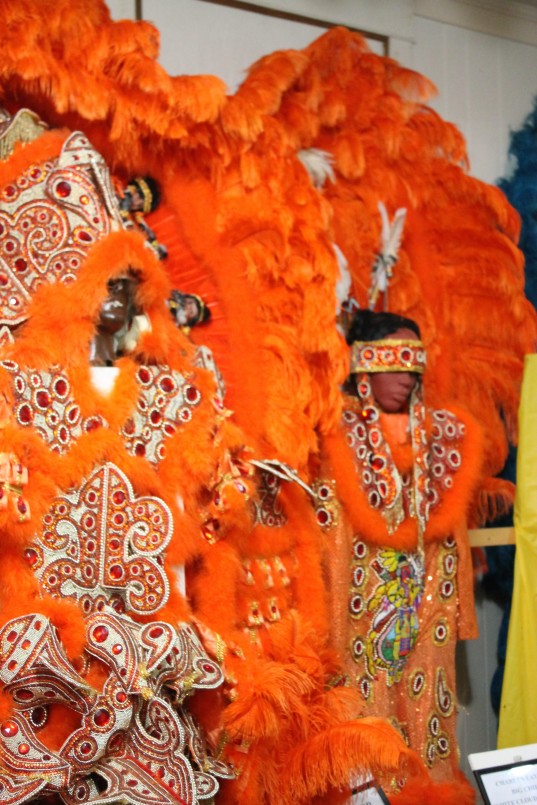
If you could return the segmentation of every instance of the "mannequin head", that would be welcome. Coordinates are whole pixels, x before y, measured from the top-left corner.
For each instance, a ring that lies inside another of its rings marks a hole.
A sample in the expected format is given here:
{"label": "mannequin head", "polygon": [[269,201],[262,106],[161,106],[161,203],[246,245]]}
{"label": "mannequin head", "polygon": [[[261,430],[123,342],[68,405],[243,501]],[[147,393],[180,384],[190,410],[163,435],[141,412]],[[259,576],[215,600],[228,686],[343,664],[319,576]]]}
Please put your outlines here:
{"label": "mannequin head", "polygon": [[118,344],[119,336],[128,330],[136,313],[135,298],[135,292],[137,281],[134,275],[129,273],[119,277],[109,280],[107,287],[108,293],[100,308],[96,331],[92,344],[90,355],[90,363],[95,366],[103,366],[112,365],[118,354]]}
{"label": "mannequin head", "polygon": [[[347,339],[349,345],[356,341],[366,341],[373,342],[386,339],[403,340],[415,340],[420,339],[420,331],[418,326],[413,320],[390,313],[377,313],[367,310],[360,310],[355,316],[351,325]],[[392,371],[388,372],[369,372],[369,380],[373,396],[380,409],[387,413],[399,413],[407,410],[411,394],[419,380],[419,375],[413,371]]]}
{"label": "mannequin head", "polygon": [[176,323],[179,327],[185,327],[190,328],[194,326],[205,322],[209,320],[211,316],[210,310],[201,297],[195,294],[183,293],[177,290],[173,290],[168,304]]}

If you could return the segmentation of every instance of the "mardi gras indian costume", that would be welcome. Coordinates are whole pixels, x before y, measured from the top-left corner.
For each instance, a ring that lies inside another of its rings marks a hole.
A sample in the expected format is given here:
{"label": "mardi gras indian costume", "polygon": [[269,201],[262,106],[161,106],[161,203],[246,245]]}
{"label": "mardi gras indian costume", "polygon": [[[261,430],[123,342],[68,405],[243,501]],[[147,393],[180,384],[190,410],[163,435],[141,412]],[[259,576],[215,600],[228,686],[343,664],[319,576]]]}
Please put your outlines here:
{"label": "mardi gras indian costume", "polygon": [[[211,374],[194,366],[195,354],[173,322],[165,302],[170,290],[157,260],[140,235],[123,230],[104,163],[81,132],[44,131],[28,113],[33,131],[5,149],[1,172],[0,242],[2,251],[1,298],[2,323],[15,339],[4,347],[0,364],[1,440],[0,530],[2,535],[0,653],[0,802],[17,803],[57,793],[66,803],[104,801],[191,803],[212,798],[219,787],[217,777],[233,776],[229,766],[209,755],[203,735],[185,701],[196,692],[217,688],[224,679],[219,664],[206,654],[190,619],[189,607],[177,589],[173,568],[191,553],[197,528],[182,508],[190,496],[177,479],[187,477],[191,496],[201,485],[209,488],[219,445],[227,451],[226,426]],[[88,357],[110,281],[127,274],[136,278],[136,308],[147,313],[152,329],[141,344],[109,370],[115,374],[107,390],[95,387]],[[164,347],[172,363],[161,360]]]}
{"label": "mardi gras indian costume", "polygon": [[[409,330],[410,338],[389,337],[352,343],[351,392],[345,400],[340,435],[326,440],[327,459],[336,488],[325,485],[325,505],[317,511],[331,527],[331,576],[334,640],[351,680],[361,694],[361,713],[375,713],[391,720],[414,750],[418,751],[435,781],[446,783],[446,801],[473,801],[473,794],[458,772],[454,651],[457,638],[475,637],[471,564],[464,520],[479,468],[480,441],[468,416],[448,410],[431,410],[424,405],[421,379],[425,366],[425,352],[422,342]],[[376,378],[401,377],[392,397],[381,396]],[[343,503],[339,516],[334,505],[335,496]],[[455,799],[448,798],[451,785]]]}

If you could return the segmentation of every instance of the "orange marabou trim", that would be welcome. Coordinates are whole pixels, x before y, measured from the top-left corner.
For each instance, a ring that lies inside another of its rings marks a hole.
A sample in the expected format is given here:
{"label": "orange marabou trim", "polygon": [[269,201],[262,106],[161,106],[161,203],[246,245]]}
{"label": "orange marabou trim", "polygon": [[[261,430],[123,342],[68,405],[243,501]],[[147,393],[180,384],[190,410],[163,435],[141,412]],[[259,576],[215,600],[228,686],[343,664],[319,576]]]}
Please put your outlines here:
{"label": "orange marabou trim", "polygon": [[[323,447],[327,460],[326,474],[336,480],[338,495],[356,533],[362,534],[364,538],[378,545],[388,545],[403,549],[414,549],[417,544],[417,531],[415,521],[408,518],[390,535],[381,514],[372,508],[358,485],[353,456],[341,432],[324,437]],[[455,406],[449,408],[467,427],[461,451],[462,463],[451,489],[445,491],[442,500],[429,519],[425,533],[425,543],[443,539],[461,524],[465,522],[480,479],[483,439],[481,430],[468,413]]]}
{"label": "orange marabou trim", "polygon": [[18,144],[8,159],[0,161],[0,188],[14,181],[32,165],[41,163],[58,157],[64,142],[70,132],[66,130],[53,130],[45,132],[32,142],[24,144]]}

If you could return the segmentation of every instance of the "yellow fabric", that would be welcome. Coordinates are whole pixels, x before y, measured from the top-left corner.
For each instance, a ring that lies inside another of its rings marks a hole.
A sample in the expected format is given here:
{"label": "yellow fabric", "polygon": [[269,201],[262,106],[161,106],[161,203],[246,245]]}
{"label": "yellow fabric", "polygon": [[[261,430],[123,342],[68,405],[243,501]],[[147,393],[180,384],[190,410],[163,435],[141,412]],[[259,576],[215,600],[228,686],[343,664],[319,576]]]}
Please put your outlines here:
{"label": "yellow fabric", "polygon": [[537,355],[527,355],[525,361],[525,368],[519,417],[520,429],[517,465],[517,490],[515,504],[516,561],[513,599],[508,639],[507,655],[500,712],[498,747],[502,748],[537,742],[537,698],[535,694],[535,678],[537,667],[537,424]]}

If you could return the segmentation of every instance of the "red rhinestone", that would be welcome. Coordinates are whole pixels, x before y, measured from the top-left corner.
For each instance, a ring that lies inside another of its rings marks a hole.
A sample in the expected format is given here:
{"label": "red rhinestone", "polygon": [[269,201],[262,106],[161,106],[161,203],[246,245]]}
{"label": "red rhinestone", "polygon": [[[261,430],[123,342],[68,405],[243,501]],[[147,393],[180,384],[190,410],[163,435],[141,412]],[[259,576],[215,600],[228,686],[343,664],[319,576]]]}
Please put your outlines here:
{"label": "red rhinestone", "polygon": [[42,408],[48,407],[50,403],[50,398],[48,393],[43,390],[37,391],[36,398],[37,404]]}
{"label": "red rhinestone", "polygon": [[90,753],[92,749],[92,745],[88,742],[85,742],[81,744],[80,749],[80,753],[86,755]]}
{"label": "red rhinestone", "polygon": [[185,390],[185,396],[188,401],[192,403],[197,401],[199,397],[199,393],[197,389],[193,386],[188,386]]}
{"label": "red rhinestone", "polygon": [[324,509],[319,509],[316,514],[317,518],[317,522],[318,521],[320,525],[326,525],[330,519],[329,516],[328,512]]}
{"label": "red rhinestone", "polygon": [[135,430],[135,424],[134,422],[130,417],[125,423],[123,427],[123,432],[128,436],[130,436],[134,434]]}
{"label": "red rhinestone", "polygon": [[16,271],[21,272],[25,271],[27,267],[27,261],[22,258],[18,258],[14,263]]}
{"label": "red rhinestone", "polygon": [[15,721],[11,720],[6,720],[8,721],[3,722],[0,728],[1,734],[6,737],[11,737],[15,736],[18,732],[19,728]]}
{"label": "red rhinestone", "polygon": [[11,630],[7,636],[7,641],[11,643],[13,643],[16,639],[19,633],[15,630]]}
{"label": "red rhinestone", "polygon": [[151,412],[150,417],[152,424],[157,425],[159,424],[162,418],[162,417],[159,411],[155,410]]}
{"label": "red rhinestone", "polygon": [[71,186],[68,182],[64,181],[60,181],[56,186],[56,193],[59,197],[63,198],[67,198],[71,193]]}
{"label": "red rhinestone", "polygon": [[112,647],[112,651],[115,655],[119,655],[123,650],[123,646],[120,644],[116,644]]}
{"label": "red rhinestone", "polygon": [[[111,739],[108,744],[108,751],[112,752],[116,751],[122,748],[124,742],[122,733],[116,733]],[[122,695],[126,698],[126,694],[119,694],[115,697],[120,701],[125,701],[119,699],[119,696]]]}
{"label": "red rhinestone", "polygon": [[112,498],[113,502],[117,505],[118,505],[122,504],[125,500],[126,496],[124,492],[120,490],[117,490],[113,493]]}
{"label": "red rhinestone", "polygon": [[23,650],[27,650],[29,649],[31,645],[31,641],[28,639],[26,639],[22,642],[21,647]]}
{"label": "red rhinestone", "polygon": [[87,432],[92,431],[101,427],[101,423],[102,424],[100,419],[95,417],[91,417],[93,418],[88,419],[85,425],[85,429]]}
{"label": "red rhinestone", "polygon": [[202,668],[206,673],[210,673],[214,672],[214,666],[213,666],[208,663],[204,663],[202,666]]}
{"label": "red rhinestone", "polygon": [[12,660],[8,663],[8,667],[7,665],[9,671],[14,671],[17,667],[18,664],[16,660]]}
{"label": "red rhinestone", "polygon": [[30,750],[30,746],[26,743],[22,743],[18,746],[18,750],[19,754],[24,755],[28,754]]}
{"label": "red rhinestone", "polygon": [[121,579],[122,578],[124,573],[123,568],[119,565],[112,565],[110,568],[109,573],[112,579],[117,580]]}
{"label": "red rhinestone", "polygon": [[102,727],[109,723],[111,716],[109,711],[104,708],[99,708],[95,713],[93,719],[96,725]]}
{"label": "red rhinestone", "polygon": [[138,371],[138,376],[142,383],[148,383],[150,382],[152,378],[151,373],[147,367],[140,367]]}
{"label": "red rhinestone", "polygon": [[24,701],[28,701],[32,699],[33,697],[33,693],[31,690],[27,689],[22,689],[18,691],[16,695],[18,700]]}
{"label": "red rhinestone", "polygon": [[62,378],[58,378],[54,384],[54,388],[57,394],[62,397],[67,393],[67,382]]}
{"label": "red rhinestone", "polygon": [[155,626],[149,631],[149,635],[152,639],[156,639],[161,636],[164,632],[163,628],[159,626]]}
{"label": "red rhinestone", "polygon": [[385,463],[384,459],[378,456],[373,458],[370,462],[371,467],[377,472],[379,472],[384,467]]}
{"label": "red rhinestone", "polygon": [[27,513],[28,509],[27,505],[23,498],[19,497],[17,501],[17,508],[19,512],[19,513],[23,515]]}
{"label": "red rhinestone", "polygon": [[91,242],[92,238],[92,237],[91,233],[84,230],[80,230],[78,233],[78,238],[80,241],[87,242]]}
{"label": "red rhinestone", "polygon": [[165,377],[160,380],[159,385],[163,391],[168,393],[175,390],[175,383],[171,377]]}
{"label": "red rhinestone", "polygon": [[146,449],[144,444],[140,442],[138,442],[135,447],[135,454],[138,456],[145,456],[146,452]]}
{"label": "red rhinestone", "polygon": [[16,195],[16,189],[13,185],[9,185],[5,188],[4,192],[6,196],[6,197],[11,198]]}
{"label": "red rhinestone", "polygon": [[164,426],[164,431],[168,436],[172,436],[175,434],[176,430],[175,426],[167,422]]}
{"label": "red rhinestone", "polygon": [[94,628],[92,635],[96,643],[101,643],[105,642],[109,634],[109,631],[107,627],[103,625],[100,625]]}
{"label": "red rhinestone", "polygon": [[31,422],[33,418],[33,414],[32,410],[29,405],[24,404],[19,407],[18,416],[20,420],[23,424],[27,424]]}
{"label": "red rhinestone", "polygon": [[46,720],[47,716],[47,712],[45,708],[40,706],[33,709],[32,714],[32,719],[33,723],[37,726],[43,726]]}
{"label": "red rhinestone", "polygon": [[67,415],[67,417],[70,423],[75,423],[77,420],[79,416],[80,410],[78,406],[73,406],[69,411]]}
{"label": "red rhinestone", "polygon": [[31,567],[36,564],[38,557],[36,550],[31,548],[25,549],[24,555],[27,562]]}
{"label": "red rhinestone", "polygon": [[127,698],[127,694],[125,692],[121,691],[116,694],[116,699],[119,703],[123,703],[125,702]]}
{"label": "red rhinestone", "polygon": [[116,538],[112,538],[109,543],[109,546],[111,550],[115,551],[115,550],[119,549],[120,545],[121,545],[120,540]]}
{"label": "red rhinestone", "polygon": [[8,283],[8,277],[4,272],[0,273],[0,285],[2,286],[6,286]]}

